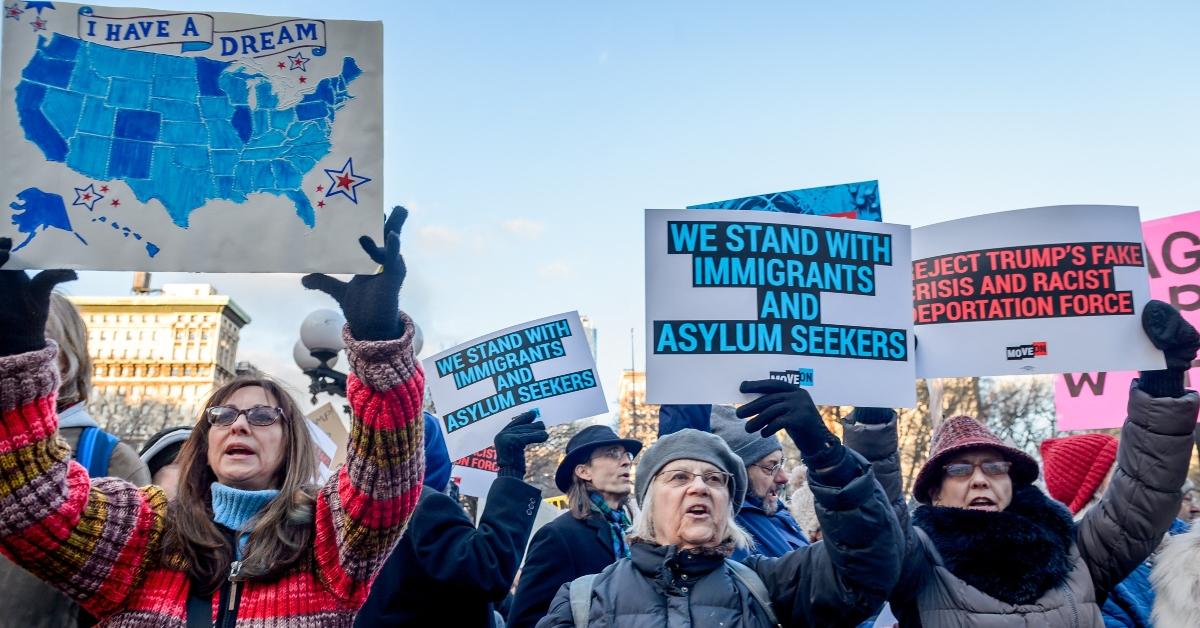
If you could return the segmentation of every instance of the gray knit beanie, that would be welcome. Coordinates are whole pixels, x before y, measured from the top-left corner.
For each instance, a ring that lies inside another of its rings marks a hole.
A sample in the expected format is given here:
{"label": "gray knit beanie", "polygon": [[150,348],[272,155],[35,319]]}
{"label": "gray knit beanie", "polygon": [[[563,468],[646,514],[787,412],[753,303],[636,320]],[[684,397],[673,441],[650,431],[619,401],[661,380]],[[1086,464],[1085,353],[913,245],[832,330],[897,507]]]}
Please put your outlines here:
{"label": "gray knit beanie", "polygon": [[733,489],[732,494],[734,515],[738,512],[745,498],[747,487],[746,471],[741,459],[735,455],[723,439],[713,434],[689,428],[664,436],[642,453],[638,467],[635,487],[638,504],[642,506],[650,482],[668,463],[678,460],[695,460],[709,463],[733,476]]}
{"label": "gray knit beanie", "polygon": [[739,456],[746,467],[754,464],[776,451],[782,450],[782,444],[775,436],[764,438],[759,432],[751,433],[746,431],[745,426],[747,421],[736,416],[734,406],[713,405],[711,415],[711,426],[712,432],[723,439],[728,445],[735,455]]}

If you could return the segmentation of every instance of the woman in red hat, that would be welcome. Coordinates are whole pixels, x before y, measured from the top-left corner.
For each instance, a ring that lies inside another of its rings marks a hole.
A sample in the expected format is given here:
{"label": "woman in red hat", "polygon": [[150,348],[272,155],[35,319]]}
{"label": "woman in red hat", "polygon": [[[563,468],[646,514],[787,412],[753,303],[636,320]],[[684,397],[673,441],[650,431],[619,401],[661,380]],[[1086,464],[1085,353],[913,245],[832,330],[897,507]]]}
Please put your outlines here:
{"label": "woman in red hat", "polygon": [[1034,487],[1039,468],[1032,457],[1000,440],[982,424],[966,416],[949,418],[933,435],[930,456],[916,477],[913,493],[920,506],[908,517],[899,488],[894,412],[859,408],[846,430],[846,443],[872,461],[877,475],[894,502],[907,538],[904,572],[889,601],[901,626],[1047,626],[1104,627],[1100,605],[1111,589],[1152,553],[1170,524],[1179,505],[1179,490],[1187,471],[1200,396],[1183,388],[1184,376],[1200,346],[1200,334],[1169,305],[1153,300],[1143,309],[1142,326],[1151,340],[1166,356],[1167,370],[1143,372],[1130,391],[1129,413],[1116,454],[1117,466],[1108,489],[1098,503],[1076,523],[1069,510]]}

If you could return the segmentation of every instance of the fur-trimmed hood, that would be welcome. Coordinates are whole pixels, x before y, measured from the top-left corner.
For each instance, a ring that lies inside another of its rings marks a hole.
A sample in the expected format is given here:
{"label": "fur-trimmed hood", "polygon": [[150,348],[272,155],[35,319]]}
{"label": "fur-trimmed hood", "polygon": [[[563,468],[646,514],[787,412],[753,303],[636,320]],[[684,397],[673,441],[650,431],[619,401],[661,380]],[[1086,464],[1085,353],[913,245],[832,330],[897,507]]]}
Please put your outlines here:
{"label": "fur-trimmed hood", "polygon": [[920,506],[913,514],[913,523],[926,533],[940,554],[947,569],[957,577],[988,595],[1010,604],[1031,604],[1048,591],[1064,583],[1074,567],[1070,553],[1075,537],[1075,526],[1070,513],[1064,506],[1051,500],[1035,487],[1026,485],[1014,489],[1012,502],[1003,512],[985,512],[946,507]]}
{"label": "fur-trimmed hood", "polygon": [[1155,592],[1155,598],[1152,617],[1155,626],[1162,628],[1192,628],[1200,625],[1200,525],[1194,525],[1190,531],[1170,538],[1156,560],[1151,577]]}

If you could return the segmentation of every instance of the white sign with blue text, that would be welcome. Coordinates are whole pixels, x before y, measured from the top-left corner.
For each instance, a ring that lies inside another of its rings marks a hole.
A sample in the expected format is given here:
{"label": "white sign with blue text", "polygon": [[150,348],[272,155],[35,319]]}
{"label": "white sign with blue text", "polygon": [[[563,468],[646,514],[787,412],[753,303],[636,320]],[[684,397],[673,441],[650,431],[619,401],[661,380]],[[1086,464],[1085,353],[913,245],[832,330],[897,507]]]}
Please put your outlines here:
{"label": "white sign with blue text", "polygon": [[608,408],[596,370],[595,360],[577,312],[568,312],[513,326],[467,342],[423,360],[427,381],[440,417],[439,426],[444,433],[450,460],[457,460],[481,451],[493,444],[494,436],[516,415],[536,408],[547,427],[605,413]]}
{"label": "white sign with blue text", "polygon": [[356,244],[359,236],[378,233],[383,211],[382,23],[267,16],[202,11],[173,11],[49,2],[5,2],[0,80],[0,143],[5,149],[7,175],[0,182],[0,235],[14,239],[11,267],[216,272],[372,272],[374,265]]}
{"label": "white sign with blue text", "polygon": [[915,405],[915,367],[912,354],[912,281],[910,227],[870,221],[780,213],[697,210],[646,210],[647,403],[744,403],[754,397],[738,392],[743,380],[781,379],[806,388],[818,404],[908,407]]}

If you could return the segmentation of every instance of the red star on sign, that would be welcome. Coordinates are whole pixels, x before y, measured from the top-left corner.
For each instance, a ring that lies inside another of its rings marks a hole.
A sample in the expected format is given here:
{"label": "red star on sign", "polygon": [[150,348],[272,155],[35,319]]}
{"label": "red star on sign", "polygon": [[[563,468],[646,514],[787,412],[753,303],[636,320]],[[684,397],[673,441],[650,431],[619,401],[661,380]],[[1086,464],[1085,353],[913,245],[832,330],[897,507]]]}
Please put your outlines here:
{"label": "red star on sign", "polygon": [[90,193],[85,193],[82,198],[85,200],[91,200],[92,196]]}
{"label": "red star on sign", "polygon": [[316,189],[317,192],[321,192],[324,191],[324,186],[322,185],[318,185]]}
{"label": "red star on sign", "polygon": [[306,83],[307,82],[307,78],[304,76],[300,76],[299,78],[299,82],[302,84]]}
{"label": "red star on sign", "polygon": [[285,63],[281,62],[280,61],[277,65],[278,68],[281,69],[285,69],[286,65]]}
{"label": "red star on sign", "polygon": [[317,205],[321,208],[325,207],[325,203],[322,199],[321,201],[319,201]]}
{"label": "red star on sign", "polygon": [[115,199],[111,201],[111,206],[115,207],[120,206],[120,202],[119,199]]}
{"label": "red star on sign", "polygon": [[15,2],[11,5],[6,6],[5,11],[5,17],[14,19],[19,21],[19,17],[24,11],[18,7],[18,6]]}
{"label": "red star on sign", "polygon": [[105,193],[103,192],[108,192],[109,190],[108,186],[101,186],[100,191],[100,192]]}
{"label": "red star on sign", "polygon": [[344,166],[340,169],[323,169],[333,185],[325,194],[326,199],[338,193],[350,199],[353,203],[357,204],[357,188],[373,179],[354,173],[352,158],[348,158]]}
{"label": "red star on sign", "polygon": [[32,25],[34,31],[46,30],[46,26],[47,22],[40,17],[39,17],[31,22],[31,27]]}

